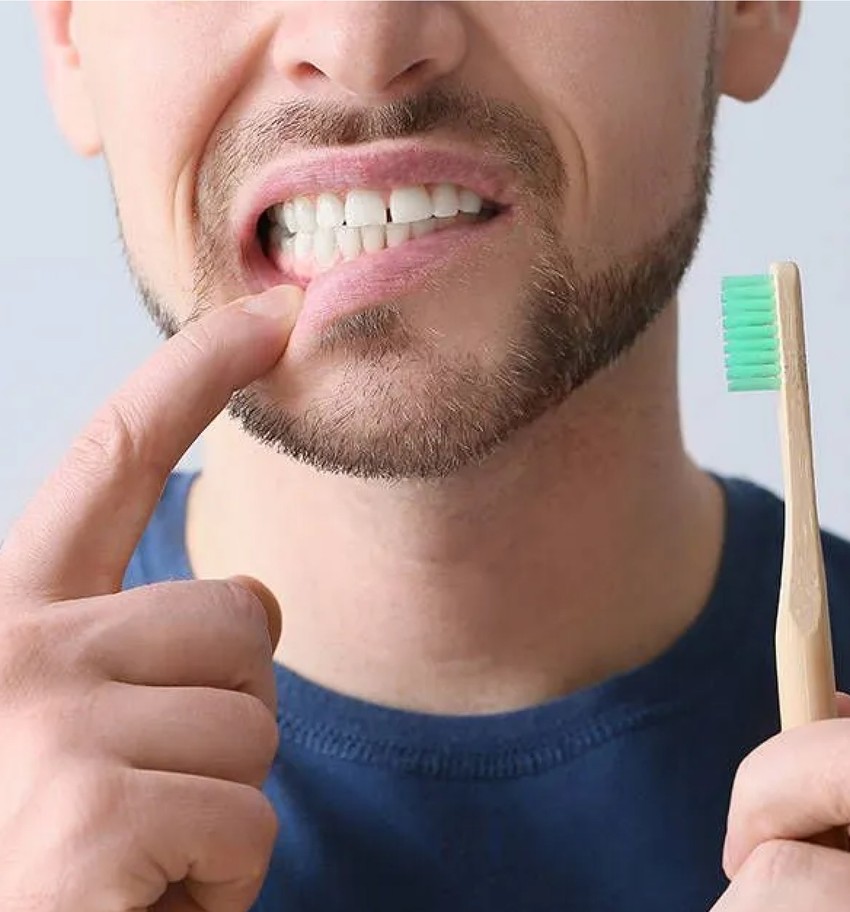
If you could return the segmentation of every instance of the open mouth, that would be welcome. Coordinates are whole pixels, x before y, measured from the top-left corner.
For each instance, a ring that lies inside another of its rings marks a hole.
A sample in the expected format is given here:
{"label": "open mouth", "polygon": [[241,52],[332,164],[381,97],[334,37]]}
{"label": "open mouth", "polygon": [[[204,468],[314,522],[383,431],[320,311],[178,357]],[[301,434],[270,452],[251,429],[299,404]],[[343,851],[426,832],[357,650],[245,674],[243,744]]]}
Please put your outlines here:
{"label": "open mouth", "polygon": [[256,225],[257,238],[264,255],[278,271],[305,282],[343,262],[371,256],[385,250],[411,244],[429,234],[455,228],[468,228],[495,219],[507,207],[458,184],[441,183],[394,187],[386,190],[354,188],[340,193],[322,192],[315,195],[301,195],[275,203],[264,210]]}

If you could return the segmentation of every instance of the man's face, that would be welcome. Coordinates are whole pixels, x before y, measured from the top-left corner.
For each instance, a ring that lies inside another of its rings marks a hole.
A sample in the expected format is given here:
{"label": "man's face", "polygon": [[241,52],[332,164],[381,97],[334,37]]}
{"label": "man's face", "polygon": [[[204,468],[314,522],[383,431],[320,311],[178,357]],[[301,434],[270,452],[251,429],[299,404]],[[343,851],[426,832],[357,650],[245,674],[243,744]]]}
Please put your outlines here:
{"label": "man's face", "polygon": [[137,3],[78,3],[70,19],[84,91],[88,142],[107,157],[128,256],[148,308],[167,335],[192,316],[268,285],[293,280],[307,287],[306,301],[286,355],[272,373],[235,397],[231,409],[249,433],[319,467],[367,476],[435,478],[484,457],[516,430],[553,408],[625,350],[671,298],[696,244],[706,196],[716,85],[716,6],[702,3],[264,3]]}

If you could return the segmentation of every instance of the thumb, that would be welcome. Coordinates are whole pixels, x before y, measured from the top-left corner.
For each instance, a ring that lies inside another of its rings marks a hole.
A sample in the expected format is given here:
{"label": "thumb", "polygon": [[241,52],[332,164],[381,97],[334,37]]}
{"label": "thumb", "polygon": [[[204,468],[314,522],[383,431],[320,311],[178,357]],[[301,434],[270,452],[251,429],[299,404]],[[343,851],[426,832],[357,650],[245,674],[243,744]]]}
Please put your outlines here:
{"label": "thumb", "polygon": [[229,577],[231,581],[236,583],[251,591],[261,602],[266,612],[268,629],[273,651],[277,648],[282,632],[282,616],[278,600],[271,590],[254,577],[242,574]]}

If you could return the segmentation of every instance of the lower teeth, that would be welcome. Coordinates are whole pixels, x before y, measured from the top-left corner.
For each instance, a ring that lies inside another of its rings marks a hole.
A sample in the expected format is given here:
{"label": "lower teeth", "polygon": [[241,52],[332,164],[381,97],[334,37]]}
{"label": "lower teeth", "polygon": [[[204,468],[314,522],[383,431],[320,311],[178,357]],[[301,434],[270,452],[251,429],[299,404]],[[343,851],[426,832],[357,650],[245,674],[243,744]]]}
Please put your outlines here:
{"label": "lower teeth", "polygon": [[439,231],[457,224],[481,221],[482,216],[460,213],[454,216],[445,218],[431,218],[411,223],[392,223],[355,228],[344,226],[333,228],[319,228],[312,232],[298,232],[293,235],[276,223],[272,223],[266,234],[267,255],[278,264],[297,273],[307,274],[329,269],[341,261],[351,260],[365,254],[375,253],[387,248],[392,248],[435,231]]}

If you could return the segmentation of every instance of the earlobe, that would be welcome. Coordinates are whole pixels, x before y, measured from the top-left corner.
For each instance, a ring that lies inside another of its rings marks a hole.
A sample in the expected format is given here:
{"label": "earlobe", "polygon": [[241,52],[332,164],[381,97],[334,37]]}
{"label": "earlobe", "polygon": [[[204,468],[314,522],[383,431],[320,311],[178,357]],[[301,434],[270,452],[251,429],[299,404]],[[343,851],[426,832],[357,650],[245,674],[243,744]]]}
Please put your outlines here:
{"label": "earlobe", "polygon": [[63,135],[80,155],[91,156],[101,153],[102,146],[93,105],[84,76],[77,35],[77,5],[69,0],[34,0],[32,5],[38,29],[46,86],[56,118]]}
{"label": "earlobe", "polygon": [[799,20],[801,4],[798,0],[740,0],[721,4],[719,77],[718,86],[721,93],[742,101],[753,101],[762,96],[776,80],[786,59]]}

